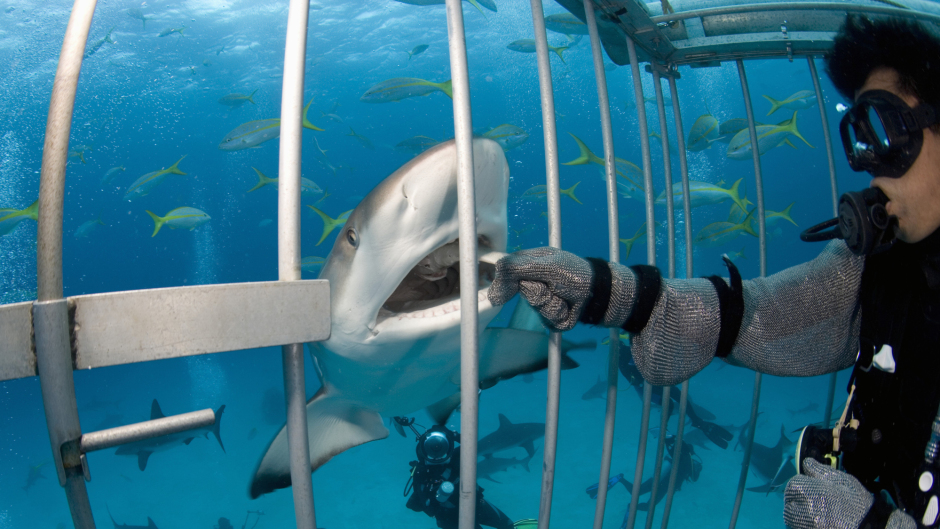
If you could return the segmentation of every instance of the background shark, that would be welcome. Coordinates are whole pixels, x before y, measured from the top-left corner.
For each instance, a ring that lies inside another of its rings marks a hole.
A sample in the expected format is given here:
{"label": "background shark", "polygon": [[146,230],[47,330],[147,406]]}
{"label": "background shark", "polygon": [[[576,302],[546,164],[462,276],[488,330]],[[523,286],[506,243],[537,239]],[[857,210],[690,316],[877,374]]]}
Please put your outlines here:
{"label": "background shark", "polygon": [[[460,337],[456,148],[453,139],[430,148],[394,172],[369,193],[349,216],[318,278],[330,280],[332,325],[330,339],[309,345],[323,387],[307,404],[308,435],[312,471],[346,449],[389,435],[381,416],[404,416],[427,406],[434,420],[443,421],[459,405]],[[500,312],[488,302],[487,293],[498,260],[506,251],[509,169],[503,150],[495,141],[477,137],[473,141],[479,265],[478,311],[481,330]],[[480,341],[480,379],[485,388],[505,378],[540,369],[546,364],[546,333],[512,329],[498,329],[504,340],[484,333]],[[291,485],[285,430],[283,426],[261,458],[248,490],[252,498]]]}
{"label": "background shark", "polygon": [[[208,438],[210,432],[216,437],[221,447],[225,451],[220,434],[220,427],[222,414],[226,405],[222,405],[215,413],[215,421],[212,425],[182,432],[125,444],[117,448],[116,455],[137,456],[139,469],[143,472],[147,465],[149,457],[155,452],[168,450],[176,446],[187,445],[198,435],[203,435]],[[156,399],[153,399],[151,409],[151,420],[165,417]]]}

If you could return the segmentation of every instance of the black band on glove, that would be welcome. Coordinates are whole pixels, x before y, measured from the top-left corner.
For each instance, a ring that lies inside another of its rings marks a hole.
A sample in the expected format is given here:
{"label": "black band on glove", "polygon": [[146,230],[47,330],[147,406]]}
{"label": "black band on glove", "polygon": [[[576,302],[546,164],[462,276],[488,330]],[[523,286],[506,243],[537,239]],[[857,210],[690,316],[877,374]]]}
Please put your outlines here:
{"label": "black band on glove", "polygon": [[658,268],[647,265],[635,265],[630,268],[637,277],[636,286],[637,291],[633,308],[630,315],[622,326],[624,330],[630,333],[639,333],[648,323],[661,289],[661,276]]}
{"label": "black band on glove", "polygon": [[744,312],[743,288],[741,276],[734,264],[728,258],[722,257],[729,271],[730,288],[721,277],[714,275],[706,278],[714,285],[719,300],[720,316],[720,328],[717,348],[715,356],[721,358],[728,357],[737,339],[740,329]]}
{"label": "black band on glove", "polygon": [[895,508],[886,498],[886,494],[883,492],[875,495],[874,501],[868,512],[859,524],[859,529],[884,529],[887,525],[890,517]]}
{"label": "black band on glove", "polygon": [[593,278],[590,298],[586,304],[584,311],[579,319],[583,323],[594,325],[602,322],[609,306],[611,290],[612,276],[609,265],[605,260],[597,258],[586,258],[593,270]]}

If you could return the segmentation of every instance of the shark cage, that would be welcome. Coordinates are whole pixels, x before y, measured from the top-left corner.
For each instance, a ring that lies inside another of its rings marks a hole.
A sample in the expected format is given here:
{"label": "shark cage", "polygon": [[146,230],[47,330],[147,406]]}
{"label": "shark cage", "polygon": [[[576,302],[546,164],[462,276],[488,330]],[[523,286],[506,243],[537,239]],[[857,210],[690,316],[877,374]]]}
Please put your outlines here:
{"label": "shark cage", "polygon": [[[38,225],[37,300],[0,306],[0,381],[38,376],[58,481],[64,490],[76,529],[95,528],[85,482],[91,479],[86,453],[128,443],[212,426],[220,412],[208,409],[100,431],[81,431],[73,379],[74,370],[269,346],[282,346],[290,469],[297,528],[316,529],[305,410],[303,344],[327,339],[330,334],[330,284],[326,280],[300,280],[300,151],[309,0],[290,0],[283,71],[278,198],[278,281],[154,289],[64,297],[62,266],[63,209],[68,143],[78,79],[96,0],[75,0],[59,57],[48,115],[42,159]],[[745,69],[745,59],[806,60],[812,77],[828,157],[833,213],[837,204],[835,161],[815,58],[825,55],[846,12],[899,16],[940,23],[940,8],[923,1],[850,0],[826,1],[727,0],[719,4],[706,0],[660,0],[647,4],[637,0],[556,0],[585,26],[591,43],[604,150],[610,261],[619,262],[617,166],[603,53],[618,65],[630,64],[642,152],[642,189],[653,190],[654,175],[640,66],[652,77],[662,143],[665,190],[674,189],[662,79],[668,80],[677,135],[684,217],[685,277],[693,277],[690,179],[678,93],[679,67],[710,68],[735,60],[747,113],[746,128],[752,145],[758,137]],[[461,0],[446,0],[457,163],[461,310],[461,436],[460,529],[474,528],[477,463],[479,369],[477,297],[478,268],[469,77]],[[542,0],[530,0],[541,98],[550,245],[561,249],[560,189],[553,87]],[[551,333],[548,343],[548,387],[538,528],[547,529],[550,524],[559,421],[561,334]],[[593,528],[603,527],[614,438],[620,335],[611,329],[607,368],[607,399]],[[630,507],[623,526],[634,529],[646,455],[653,387],[644,381],[643,406]],[[752,148],[761,276],[767,273],[767,236],[760,150]],[[651,499],[666,488],[662,527],[667,528],[679,464],[673,466],[667,483],[659,480],[667,436],[659,434]],[[665,192],[668,278],[676,277],[675,193]],[[756,430],[750,427],[729,527],[736,526]],[[648,264],[657,265],[653,192],[644,193]],[[688,380],[682,385],[673,460],[679,460],[688,403]],[[749,424],[756,424],[761,390],[761,373],[755,373]],[[822,421],[831,416],[835,383],[833,373]],[[164,317],[154,326],[145,314],[157,307]],[[651,502],[646,528],[652,526],[655,503]],[[671,399],[668,387],[662,389],[664,403]],[[668,413],[663,413],[661,432],[665,432]]]}

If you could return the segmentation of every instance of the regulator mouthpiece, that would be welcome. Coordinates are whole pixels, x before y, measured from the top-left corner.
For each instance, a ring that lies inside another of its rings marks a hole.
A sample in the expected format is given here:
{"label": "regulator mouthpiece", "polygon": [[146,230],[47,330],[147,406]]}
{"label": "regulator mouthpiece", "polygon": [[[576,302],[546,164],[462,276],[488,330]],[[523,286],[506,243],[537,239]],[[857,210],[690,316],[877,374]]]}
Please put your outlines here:
{"label": "regulator mouthpiece", "polygon": [[814,242],[830,240],[836,238],[843,239],[854,254],[862,256],[877,254],[890,248],[896,239],[898,224],[897,217],[888,215],[885,206],[888,201],[887,197],[879,188],[868,188],[862,191],[847,192],[840,198],[838,210],[839,216],[814,226],[801,233],[800,238],[806,242]]}

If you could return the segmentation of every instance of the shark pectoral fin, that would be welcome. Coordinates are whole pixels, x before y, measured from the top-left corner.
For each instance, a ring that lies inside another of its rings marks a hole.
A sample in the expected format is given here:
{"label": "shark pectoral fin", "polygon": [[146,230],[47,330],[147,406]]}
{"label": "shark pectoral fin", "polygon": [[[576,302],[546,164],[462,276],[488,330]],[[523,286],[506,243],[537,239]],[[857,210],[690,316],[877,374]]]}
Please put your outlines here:
{"label": "shark pectoral fin", "polygon": [[459,391],[427,407],[426,411],[436,424],[444,425],[455,409],[460,405],[461,399],[460,393]]}
{"label": "shark pectoral fin", "polygon": [[521,445],[526,451],[529,456],[533,456],[534,455],[536,450],[532,441],[529,441]]}
{"label": "shark pectoral fin", "polygon": [[144,471],[147,465],[148,460],[152,452],[147,451],[143,451],[138,453],[138,464],[140,471]]}
{"label": "shark pectoral fin", "polygon": [[[352,447],[387,437],[389,433],[378,413],[346,400],[335,394],[330,394],[328,386],[320,389],[317,394],[306,404],[308,440],[312,472],[335,456]],[[291,485],[286,425],[274,438],[260,461],[250,484],[249,495],[253,499],[259,496]]]}
{"label": "shark pectoral fin", "polygon": [[190,444],[193,441],[194,437],[192,437],[187,439],[186,439],[182,442],[186,445]]}

